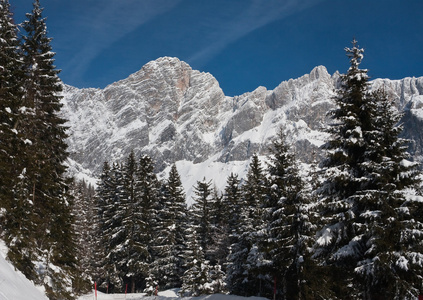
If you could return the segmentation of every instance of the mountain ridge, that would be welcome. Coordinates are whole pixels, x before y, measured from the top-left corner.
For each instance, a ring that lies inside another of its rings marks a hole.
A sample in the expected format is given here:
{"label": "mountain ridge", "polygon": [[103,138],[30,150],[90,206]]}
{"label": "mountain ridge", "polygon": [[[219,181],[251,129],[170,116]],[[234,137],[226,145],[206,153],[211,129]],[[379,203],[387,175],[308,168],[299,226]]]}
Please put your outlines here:
{"label": "mountain ridge", "polygon": [[[299,159],[305,164],[319,158],[322,154],[319,148],[328,137],[324,130],[329,122],[327,113],[334,105],[332,99],[339,84],[340,73],[329,74],[324,66],[316,66],[309,74],[282,82],[272,90],[258,86],[254,91],[231,97],[224,95],[218,81],[209,73],[194,70],[186,63],[177,58],[163,57],[148,63],[135,73],[102,89],[78,89],[64,84],[62,116],[68,120],[69,131],[70,171],[73,175],[93,177],[100,172],[104,161],[121,161],[132,151],[149,155],[156,161],[156,171],[163,176],[171,164],[175,163],[191,177],[198,176],[197,180],[210,179],[220,182],[217,186],[224,184],[222,178],[232,167],[243,175],[253,152],[263,156],[267,155],[267,147],[279,128],[283,127],[288,135],[288,139]],[[404,136],[413,140],[410,150],[414,160],[422,162],[423,136],[418,129],[423,127],[423,77],[417,78],[408,77],[400,80],[376,79],[370,82],[372,89],[384,87],[390,97],[404,114]],[[195,180],[182,178],[185,188]],[[206,172],[209,165],[219,166],[212,172]],[[201,164],[203,171],[196,169]]]}

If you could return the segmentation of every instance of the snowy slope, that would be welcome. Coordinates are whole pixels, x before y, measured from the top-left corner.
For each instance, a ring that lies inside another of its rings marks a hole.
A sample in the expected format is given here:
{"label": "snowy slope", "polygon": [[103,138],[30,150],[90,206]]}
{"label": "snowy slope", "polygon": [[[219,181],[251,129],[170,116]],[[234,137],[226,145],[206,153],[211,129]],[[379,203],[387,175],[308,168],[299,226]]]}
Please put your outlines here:
{"label": "snowy slope", "polygon": [[25,277],[21,272],[15,271],[14,267],[8,262],[5,260],[5,256],[6,250],[4,245],[2,241],[0,241],[0,300],[44,300],[48,299],[41,290],[34,286],[34,284],[27,279]]}

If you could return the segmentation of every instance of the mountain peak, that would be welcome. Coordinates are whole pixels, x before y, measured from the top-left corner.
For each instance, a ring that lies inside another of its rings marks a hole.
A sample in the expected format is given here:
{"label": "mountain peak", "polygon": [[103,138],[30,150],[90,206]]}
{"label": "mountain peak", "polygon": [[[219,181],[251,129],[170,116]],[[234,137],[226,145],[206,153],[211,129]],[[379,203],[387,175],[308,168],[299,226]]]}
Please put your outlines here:
{"label": "mountain peak", "polygon": [[[123,161],[132,149],[136,155],[148,154],[155,160],[157,172],[165,172],[172,163],[184,168],[185,177],[182,181],[189,197],[189,189],[201,178],[213,179],[219,188],[224,186],[227,173],[236,170],[242,178],[252,154],[266,155],[269,144],[280,127],[284,128],[299,159],[307,164],[321,153],[320,145],[324,143],[327,137],[323,129],[329,123],[327,111],[333,108],[333,98],[338,76],[330,76],[324,66],[317,66],[309,74],[283,82],[272,91],[262,87],[239,96],[231,97],[225,96],[217,81],[211,74],[194,70],[186,63],[174,57],[162,57],[148,63],[137,72],[125,79],[114,83],[102,90],[69,88],[64,89],[62,114],[69,122],[69,144],[71,172],[78,175],[84,170],[98,174],[104,162]],[[403,108],[416,95],[422,94],[423,78],[410,80],[377,82],[389,88],[389,95]],[[419,119],[414,119],[410,127],[420,128],[423,124]],[[406,134],[418,139],[421,131],[410,131]],[[415,147],[414,153],[420,155],[423,144]],[[413,109],[409,112],[418,116]],[[214,179],[213,174],[220,174]]]}
{"label": "mountain peak", "polygon": [[329,80],[331,76],[330,75],[327,70],[325,66],[319,65],[321,66],[316,66],[310,73],[310,80],[312,80],[312,81],[320,79]]}

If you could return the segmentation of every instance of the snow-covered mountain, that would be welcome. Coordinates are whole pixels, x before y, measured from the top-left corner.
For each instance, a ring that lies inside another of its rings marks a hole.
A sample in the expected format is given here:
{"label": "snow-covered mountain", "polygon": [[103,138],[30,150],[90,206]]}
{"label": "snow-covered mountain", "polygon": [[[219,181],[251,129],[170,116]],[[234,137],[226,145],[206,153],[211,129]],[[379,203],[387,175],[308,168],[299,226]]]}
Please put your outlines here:
{"label": "snow-covered mountain", "polygon": [[[104,161],[116,161],[126,158],[130,151],[148,154],[156,161],[156,169],[159,174],[167,174],[167,168],[175,161],[188,196],[196,180],[213,179],[219,189],[225,185],[227,175],[233,172],[243,176],[247,169],[251,155],[255,152],[266,156],[269,143],[281,126],[286,130],[298,157],[306,164],[322,155],[319,146],[328,138],[323,130],[329,121],[326,114],[333,106],[331,98],[339,81],[339,73],[330,75],[324,66],[318,66],[302,77],[283,82],[272,91],[260,86],[254,91],[233,97],[225,96],[216,79],[210,74],[194,70],[186,63],[176,58],[164,57],[148,63],[139,71],[102,89],[79,89],[69,86],[64,86],[62,114],[69,122],[69,144],[71,172],[80,176],[94,176],[100,172]],[[405,136],[414,140],[410,150],[415,160],[422,161],[423,130],[423,77],[398,80],[378,79],[371,82],[374,88],[384,88],[404,113]]]}

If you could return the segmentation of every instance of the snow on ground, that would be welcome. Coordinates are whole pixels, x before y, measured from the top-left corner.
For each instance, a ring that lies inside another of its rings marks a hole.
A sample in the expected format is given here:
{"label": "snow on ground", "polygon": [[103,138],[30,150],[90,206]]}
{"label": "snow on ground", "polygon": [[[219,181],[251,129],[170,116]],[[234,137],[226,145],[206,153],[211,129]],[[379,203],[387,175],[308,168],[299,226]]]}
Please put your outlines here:
{"label": "snow on ground", "polygon": [[[11,264],[5,260],[5,254],[7,250],[3,242],[0,240],[0,300],[48,300],[43,291],[38,288],[21,273],[15,270]],[[255,297],[251,297],[247,298],[238,296],[217,294],[213,295],[208,295],[197,297],[178,297],[178,289],[170,289],[172,290],[160,291],[157,296],[147,296],[143,293],[137,294],[105,294],[97,291],[97,298],[94,292],[79,297],[78,300],[160,300],[172,300],[176,299],[187,300],[240,300],[244,299],[253,300],[265,300],[265,298]]]}
{"label": "snow on ground", "polygon": [[[7,249],[4,243],[0,240],[0,300],[48,300],[41,288],[37,287],[20,272],[15,270],[13,266],[5,259]],[[246,298],[238,296],[217,294],[213,295],[208,295],[197,297],[178,297],[178,289],[172,289],[164,291],[159,291],[158,296],[147,296],[143,293],[137,294],[105,294],[97,291],[97,298],[94,292],[79,297],[78,300],[151,300],[171,300],[175,299],[188,300],[240,300],[244,299],[253,300],[265,300],[265,298],[253,297]]]}
{"label": "snow on ground", "polygon": [[145,294],[106,294],[97,292],[97,299],[95,297],[95,292],[82,296],[77,299],[79,300],[126,300],[124,299],[133,300],[172,300],[176,299],[185,300],[248,300],[266,300],[266,298],[256,297],[243,297],[231,295],[216,294],[212,295],[207,295],[196,297],[179,297],[177,293],[179,289],[170,289],[172,290],[163,291],[158,293],[158,296],[145,296]]}
{"label": "snow on ground", "polygon": [[44,292],[40,290],[20,272],[16,271],[12,265],[5,259],[7,249],[2,241],[0,241],[0,300],[47,300],[47,298],[44,294]]}

